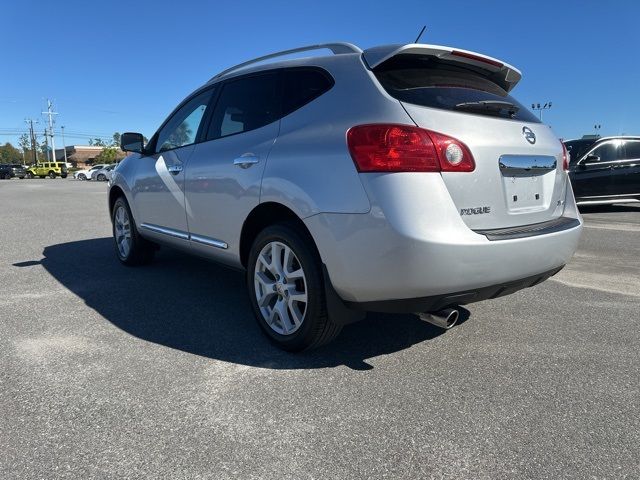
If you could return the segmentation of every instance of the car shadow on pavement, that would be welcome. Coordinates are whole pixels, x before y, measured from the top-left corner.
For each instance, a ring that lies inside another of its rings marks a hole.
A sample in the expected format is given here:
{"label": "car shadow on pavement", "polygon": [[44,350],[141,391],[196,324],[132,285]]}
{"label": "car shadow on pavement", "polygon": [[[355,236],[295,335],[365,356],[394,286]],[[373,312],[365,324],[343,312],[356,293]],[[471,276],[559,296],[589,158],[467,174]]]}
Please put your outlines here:
{"label": "car shadow on pavement", "polygon": [[[39,262],[31,261],[13,264],[17,267],[33,267],[39,263],[58,281],[115,326],[138,338],[197,355],[245,365],[277,369],[301,369],[330,367],[343,365],[360,370],[372,369],[366,359],[402,350],[442,334],[442,330],[419,320],[413,315],[368,314],[365,320],[345,327],[339,337],[330,344],[313,351],[294,354],[281,351],[271,344],[256,323],[247,298],[243,273],[166,248],[161,249],[151,265],[135,268],[123,267],[116,259],[111,238],[98,238],[48,246],[43,251],[44,258]],[[469,316],[467,309],[460,309],[460,321],[464,322]]]}

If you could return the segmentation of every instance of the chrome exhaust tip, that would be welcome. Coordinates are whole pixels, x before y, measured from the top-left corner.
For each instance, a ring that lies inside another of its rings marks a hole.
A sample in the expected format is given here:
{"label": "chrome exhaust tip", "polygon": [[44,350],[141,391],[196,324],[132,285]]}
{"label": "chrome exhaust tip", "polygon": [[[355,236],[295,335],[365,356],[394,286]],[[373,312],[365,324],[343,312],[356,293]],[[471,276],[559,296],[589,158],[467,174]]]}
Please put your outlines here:
{"label": "chrome exhaust tip", "polygon": [[459,311],[456,309],[445,309],[435,312],[418,312],[417,314],[420,319],[443,329],[448,330],[457,324],[459,317]]}

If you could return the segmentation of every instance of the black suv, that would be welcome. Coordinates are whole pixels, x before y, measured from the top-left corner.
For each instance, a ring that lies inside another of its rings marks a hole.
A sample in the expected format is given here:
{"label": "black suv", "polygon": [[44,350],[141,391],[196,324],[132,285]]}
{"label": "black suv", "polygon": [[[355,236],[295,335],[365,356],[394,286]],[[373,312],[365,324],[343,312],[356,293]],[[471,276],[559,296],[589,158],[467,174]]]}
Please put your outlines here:
{"label": "black suv", "polygon": [[26,170],[23,165],[17,164],[0,164],[0,179],[9,179],[13,177],[18,177],[21,179],[25,178]]}
{"label": "black suv", "polygon": [[565,141],[565,145],[570,155],[570,166],[569,173],[576,200],[579,205],[624,203],[631,202],[640,202],[640,137],[620,136],[616,137],[583,137],[582,139]]}

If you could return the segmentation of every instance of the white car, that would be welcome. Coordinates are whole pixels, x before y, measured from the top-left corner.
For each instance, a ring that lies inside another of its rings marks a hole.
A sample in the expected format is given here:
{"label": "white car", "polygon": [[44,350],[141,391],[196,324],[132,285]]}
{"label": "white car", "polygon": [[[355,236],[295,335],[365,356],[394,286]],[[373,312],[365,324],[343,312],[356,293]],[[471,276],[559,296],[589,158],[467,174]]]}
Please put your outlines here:
{"label": "white car", "polygon": [[106,177],[107,181],[111,181],[114,173],[118,168],[118,167],[120,164],[120,162],[119,162],[115,164],[112,169],[107,170],[106,175]]}
{"label": "white car", "polygon": [[92,178],[92,174],[96,171],[101,169],[107,166],[107,164],[99,164],[91,167],[87,169],[76,171],[74,174],[74,179],[83,181],[85,180],[89,180]]}

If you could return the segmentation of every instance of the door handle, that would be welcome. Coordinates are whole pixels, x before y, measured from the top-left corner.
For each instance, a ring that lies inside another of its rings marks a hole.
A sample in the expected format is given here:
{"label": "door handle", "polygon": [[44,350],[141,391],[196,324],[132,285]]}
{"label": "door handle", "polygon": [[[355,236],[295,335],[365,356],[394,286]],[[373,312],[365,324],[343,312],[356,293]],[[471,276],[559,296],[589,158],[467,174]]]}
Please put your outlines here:
{"label": "door handle", "polygon": [[233,164],[243,169],[246,169],[259,162],[260,158],[253,154],[243,154],[243,155],[233,160]]}
{"label": "door handle", "polygon": [[183,166],[178,164],[174,164],[176,165],[171,165],[168,167],[168,171],[171,173],[175,175],[183,171]]}

